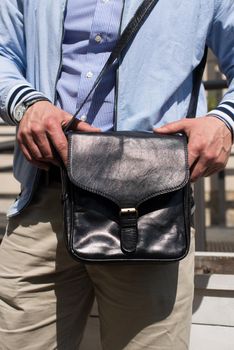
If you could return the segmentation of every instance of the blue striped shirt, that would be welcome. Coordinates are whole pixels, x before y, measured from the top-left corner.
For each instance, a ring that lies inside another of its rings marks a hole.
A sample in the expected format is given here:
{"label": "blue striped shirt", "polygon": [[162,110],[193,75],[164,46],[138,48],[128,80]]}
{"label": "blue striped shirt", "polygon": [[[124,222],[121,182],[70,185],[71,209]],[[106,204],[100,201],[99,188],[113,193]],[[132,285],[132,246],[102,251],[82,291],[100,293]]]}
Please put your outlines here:
{"label": "blue striped shirt", "polygon": [[[68,113],[73,114],[85,98],[106,61],[115,44],[118,37],[123,2],[110,0],[80,0],[78,3],[74,0],[68,0],[64,26],[64,38],[62,46],[62,65],[61,74],[57,84],[57,105]],[[104,131],[110,130],[113,126],[115,74],[113,67],[106,75],[97,89],[84,106],[78,116],[78,118],[100,128]]]}

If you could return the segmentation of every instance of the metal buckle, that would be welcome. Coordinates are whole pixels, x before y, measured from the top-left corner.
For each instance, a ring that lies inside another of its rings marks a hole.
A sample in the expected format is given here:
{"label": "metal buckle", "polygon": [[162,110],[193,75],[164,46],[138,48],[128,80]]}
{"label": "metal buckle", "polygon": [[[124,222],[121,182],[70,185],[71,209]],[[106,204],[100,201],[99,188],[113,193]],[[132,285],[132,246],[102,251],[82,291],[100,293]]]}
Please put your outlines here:
{"label": "metal buckle", "polygon": [[120,211],[119,215],[122,216],[130,214],[131,215],[135,214],[136,217],[138,217],[138,212],[136,208],[122,208]]}

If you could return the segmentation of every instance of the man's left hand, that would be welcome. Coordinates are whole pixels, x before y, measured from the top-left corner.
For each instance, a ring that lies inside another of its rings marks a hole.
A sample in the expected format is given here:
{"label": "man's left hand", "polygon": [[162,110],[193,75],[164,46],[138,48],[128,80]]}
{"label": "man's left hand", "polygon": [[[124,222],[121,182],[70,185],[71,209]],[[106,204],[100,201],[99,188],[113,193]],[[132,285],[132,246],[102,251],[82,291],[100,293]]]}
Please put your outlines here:
{"label": "man's left hand", "polygon": [[231,151],[232,143],[232,137],[231,132],[225,124],[224,122],[213,116],[209,115],[204,117],[189,119],[188,118],[180,120],[176,122],[170,123],[160,128],[154,129],[155,132],[165,134],[178,133],[182,132],[186,134],[188,138],[188,148],[190,172],[191,176],[191,181],[194,182],[199,178],[203,176],[208,176],[225,168]]}

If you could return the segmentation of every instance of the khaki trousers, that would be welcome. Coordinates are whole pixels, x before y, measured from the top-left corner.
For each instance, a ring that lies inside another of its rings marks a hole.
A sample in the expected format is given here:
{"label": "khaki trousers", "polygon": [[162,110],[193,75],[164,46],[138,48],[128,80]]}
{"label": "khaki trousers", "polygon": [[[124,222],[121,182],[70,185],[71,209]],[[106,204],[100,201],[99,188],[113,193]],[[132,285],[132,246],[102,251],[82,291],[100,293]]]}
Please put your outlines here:
{"label": "khaki trousers", "polygon": [[99,310],[102,346],[104,350],[184,350],[188,350],[193,292],[194,248],[193,239],[189,255],[179,263],[142,264],[130,265],[126,264],[88,265],[74,261],[67,253],[62,236],[62,213],[59,187],[55,184],[45,189],[40,189],[29,207],[19,215],[10,219],[0,250],[0,350],[50,350],[54,349],[65,350],[78,349],[89,313],[95,296],[97,300]]}

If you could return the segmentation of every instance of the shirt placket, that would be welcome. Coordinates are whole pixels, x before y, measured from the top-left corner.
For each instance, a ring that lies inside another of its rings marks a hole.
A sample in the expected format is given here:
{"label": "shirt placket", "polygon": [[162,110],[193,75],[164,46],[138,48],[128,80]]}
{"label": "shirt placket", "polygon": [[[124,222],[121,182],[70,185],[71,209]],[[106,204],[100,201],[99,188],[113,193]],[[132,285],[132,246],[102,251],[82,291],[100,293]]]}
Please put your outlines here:
{"label": "shirt placket", "polygon": [[[85,62],[82,68],[77,96],[77,110],[88,94],[92,87],[97,77],[105,63],[110,53],[103,50],[105,52],[98,52],[98,59],[97,61],[95,51],[98,51],[97,45],[108,45],[108,37],[111,35],[110,30],[110,23],[112,14],[113,6],[113,0],[98,0],[95,8],[89,39],[87,47],[87,53],[85,58]],[[80,111],[78,117],[81,121],[92,122],[88,120],[88,112],[91,104],[93,93],[91,95]]]}

